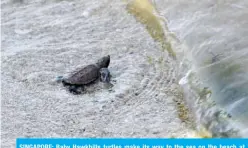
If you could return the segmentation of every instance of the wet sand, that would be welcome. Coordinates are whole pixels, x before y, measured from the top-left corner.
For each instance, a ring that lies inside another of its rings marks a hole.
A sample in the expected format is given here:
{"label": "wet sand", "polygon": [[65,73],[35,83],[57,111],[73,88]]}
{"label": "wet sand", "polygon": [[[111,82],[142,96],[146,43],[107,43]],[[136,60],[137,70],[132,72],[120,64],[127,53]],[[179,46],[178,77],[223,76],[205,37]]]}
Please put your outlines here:
{"label": "wet sand", "polygon": [[[15,138],[22,137],[187,137],[190,130],[179,118],[175,101],[181,94],[178,83],[177,70],[177,63],[169,57],[167,52],[160,49],[160,45],[156,43],[143,26],[130,14],[126,11],[124,3],[120,2],[103,0],[104,1],[55,1],[49,2],[35,1],[31,3],[11,3],[7,1],[2,1],[2,88],[2,129],[1,133],[2,139],[2,147],[15,147]],[[111,55],[111,62],[109,68],[112,75],[111,83],[113,84],[113,88],[107,88],[99,82],[88,88],[89,91],[84,94],[76,96],[69,93],[62,85],[55,82],[55,77],[67,74],[77,68],[94,62],[101,57],[106,55]]]}

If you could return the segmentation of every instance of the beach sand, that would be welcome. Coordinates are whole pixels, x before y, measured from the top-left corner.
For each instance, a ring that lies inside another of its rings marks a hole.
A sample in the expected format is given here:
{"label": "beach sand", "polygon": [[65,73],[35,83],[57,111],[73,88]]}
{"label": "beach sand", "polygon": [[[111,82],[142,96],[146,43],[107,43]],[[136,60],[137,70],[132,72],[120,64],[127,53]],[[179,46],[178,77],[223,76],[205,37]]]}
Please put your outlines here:
{"label": "beach sand", "polygon": [[[126,11],[124,2],[111,0],[93,1],[38,1],[18,3],[2,0],[2,67],[1,72],[2,94],[1,104],[2,125],[1,138],[2,148],[15,147],[15,139],[19,137],[187,137],[190,130],[178,117],[177,106],[173,100],[181,94],[177,81],[177,64],[169,57],[167,52],[161,50],[159,46],[140,23],[130,14]],[[108,88],[101,83],[90,86],[85,94],[79,95],[72,95],[60,84],[55,82],[56,76],[65,75],[79,67],[93,63],[104,55],[110,55],[111,59],[109,68],[112,75],[111,83],[113,84],[113,88]]]}

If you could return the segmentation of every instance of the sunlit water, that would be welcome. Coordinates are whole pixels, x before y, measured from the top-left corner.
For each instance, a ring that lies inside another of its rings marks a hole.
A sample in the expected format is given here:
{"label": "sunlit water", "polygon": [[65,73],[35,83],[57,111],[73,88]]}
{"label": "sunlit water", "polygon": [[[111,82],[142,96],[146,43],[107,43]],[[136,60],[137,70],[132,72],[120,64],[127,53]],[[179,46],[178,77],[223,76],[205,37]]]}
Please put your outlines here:
{"label": "sunlit water", "polygon": [[248,54],[248,21],[247,17],[248,13],[248,2],[244,0],[214,1],[216,0],[193,1],[184,0],[176,1],[171,1],[155,0],[153,2],[159,10],[160,14],[168,20],[168,26],[171,31],[175,32],[182,44],[186,47],[184,57],[183,55],[181,69],[183,73],[188,72],[187,76],[182,79],[181,83],[185,90],[185,94],[187,101],[191,104],[195,102],[192,106],[200,122],[216,135],[227,136],[233,135],[235,128],[241,130],[239,131],[243,136],[247,136],[248,114]]}

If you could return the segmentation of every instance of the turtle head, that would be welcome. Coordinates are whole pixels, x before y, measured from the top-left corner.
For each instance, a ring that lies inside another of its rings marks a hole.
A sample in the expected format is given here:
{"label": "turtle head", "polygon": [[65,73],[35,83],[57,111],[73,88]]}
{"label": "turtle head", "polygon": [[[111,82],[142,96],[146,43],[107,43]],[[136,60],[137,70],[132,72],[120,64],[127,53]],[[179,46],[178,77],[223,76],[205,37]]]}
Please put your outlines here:
{"label": "turtle head", "polygon": [[105,83],[109,83],[110,81],[110,73],[108,69],[109,68],[101,68],[100,71],[100,81]]}
{"label": "turtle head", "polygon": [[109,66],[110,60],[110,55],[106,55],[108,56],[105,56],[98,60],[97,63],[96,63],[99,68],[107,68]]}

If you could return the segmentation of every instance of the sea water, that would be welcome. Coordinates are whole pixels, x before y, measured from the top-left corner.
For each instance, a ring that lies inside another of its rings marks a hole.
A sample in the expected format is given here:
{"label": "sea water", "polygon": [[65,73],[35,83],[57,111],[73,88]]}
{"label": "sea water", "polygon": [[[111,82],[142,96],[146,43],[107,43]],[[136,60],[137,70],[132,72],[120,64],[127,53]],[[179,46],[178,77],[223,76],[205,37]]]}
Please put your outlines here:
{"label": "sea water", "polygon": [[184,47],[184,54],[181,58],[181,73],[185,73],[181,80],[181,84],[184,89],[185,97],[193,109],[199,123],[204,124],[216,136],[234,136],[238,131],[242,136],[247,136],[248,110],[248,53],[248,45],[247,41],[248,37],[248,19],[246,19],[248,12],[248,2],[244,0],[232,1],[218,1],[212,0],[196,1],[194,0],[190,1],[186,0],[172,1],[154,0],[153,3],[158,10],[160,15],[167,19],[167,23],[169,30],[175,33]]}

